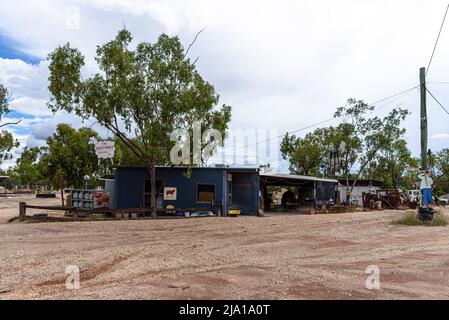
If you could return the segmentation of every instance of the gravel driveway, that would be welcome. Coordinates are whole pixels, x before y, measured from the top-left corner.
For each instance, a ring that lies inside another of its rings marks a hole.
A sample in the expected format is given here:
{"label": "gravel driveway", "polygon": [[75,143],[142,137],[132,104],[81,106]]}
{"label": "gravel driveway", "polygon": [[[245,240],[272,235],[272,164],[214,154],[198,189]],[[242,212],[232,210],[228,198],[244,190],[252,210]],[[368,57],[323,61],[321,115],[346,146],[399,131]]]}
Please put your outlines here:
{"label": "gravel driveway", "polygon": [[[389,223],[403,212],[397,211],[306,216],[291,215],[260,218],[255,217],[93,222],[46,223],[34,224],[7,223],[8,219],[17,214],[19,199],[0,199],[0,299],[366,299],[449,299],[449,227],[416,227],[394,226]],[[80,271],[80,290],[66,289],[66,266],[76,266]],[[380,272],[380,290],[370,290],[366,288],[368,266],[376,266]],[[38,200],[27,197],[26,201],[38,204],[59,204],[59,200]]]}

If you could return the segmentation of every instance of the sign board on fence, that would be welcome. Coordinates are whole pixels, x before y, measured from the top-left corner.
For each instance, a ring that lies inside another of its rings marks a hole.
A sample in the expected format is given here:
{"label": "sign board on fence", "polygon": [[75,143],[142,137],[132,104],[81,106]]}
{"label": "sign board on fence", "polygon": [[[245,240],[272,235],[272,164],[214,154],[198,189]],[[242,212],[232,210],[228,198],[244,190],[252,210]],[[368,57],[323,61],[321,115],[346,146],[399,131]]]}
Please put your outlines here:
{"label": "sign board on fence", "polygon": [[96,191],[94,194],[94,208],[109,208],[109,192],[105,191]]}
{"label": "sign board on fence", "polygon": [[96,154],[99,159],[111,159],[114,157],[115,151],[115,142],[113,141],[100,141],[95,144],[95,150]]}
{"label": "sign board on fence", "polygon": [[177,200],[177,188],[173,187],[165,187],[164,190],[164,200],[167,200],[172,201]]}

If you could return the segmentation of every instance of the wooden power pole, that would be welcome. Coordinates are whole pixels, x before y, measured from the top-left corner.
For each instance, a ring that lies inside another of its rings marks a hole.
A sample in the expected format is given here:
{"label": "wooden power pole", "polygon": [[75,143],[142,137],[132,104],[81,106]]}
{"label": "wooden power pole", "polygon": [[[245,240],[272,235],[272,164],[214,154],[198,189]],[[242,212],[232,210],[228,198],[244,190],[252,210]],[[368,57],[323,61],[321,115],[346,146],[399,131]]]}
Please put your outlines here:
{"label": "wooden power pole", "polygon": [[428,165],[427,157],[428,143],[428,135],[427,118],[426,95],[426,70],[424,67],[420,69],[420,97],[421,102],[420,107],[420,111],[421,143],[421,168],[426,169]]}

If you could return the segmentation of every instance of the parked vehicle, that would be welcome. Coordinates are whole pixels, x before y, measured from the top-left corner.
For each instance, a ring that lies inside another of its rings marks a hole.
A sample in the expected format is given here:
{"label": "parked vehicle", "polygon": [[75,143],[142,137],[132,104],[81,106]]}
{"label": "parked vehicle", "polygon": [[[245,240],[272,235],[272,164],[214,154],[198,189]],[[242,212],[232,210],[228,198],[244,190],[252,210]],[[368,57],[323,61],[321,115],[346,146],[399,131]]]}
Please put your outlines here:
{"label": "parked vehicle", "polygon": [[449,197],[446,197],[449,195],[444,195],[446,196],[439,197],[435,197],[436,203],[443,206],[449,205]]}
{"label": "parked vehicle", "polygon": [[407,194],[409,202],[419,202],[419,198],[420,192],[419,190],[408,190],[408,192]]}
{"label": "parked vehicle", "polygon": [[[407,193],[408,199],[410,203],[420,203],[420,191],[418,190],[408,190]],[[444,206],[449,205],[449,194],[447,194],[441,197],[433,196],[432,197],[433,203],[437,205]]]}

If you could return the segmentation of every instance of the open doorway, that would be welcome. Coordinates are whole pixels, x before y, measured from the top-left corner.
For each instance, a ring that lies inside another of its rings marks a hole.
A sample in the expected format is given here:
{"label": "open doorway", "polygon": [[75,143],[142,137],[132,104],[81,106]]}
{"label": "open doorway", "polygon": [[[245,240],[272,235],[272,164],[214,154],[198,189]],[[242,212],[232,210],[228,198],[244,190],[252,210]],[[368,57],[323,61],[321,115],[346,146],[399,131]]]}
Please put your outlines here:
{"label": "open doorway", "polygon": [[314,186],[313,184],[306,183],[299,185],[300,184],[286,183],[285,182],[281,185],[272,185],[260,184],[263,186],[264,202],[264,212],[271,212],[294,213],[299,213],[302,211],[307,211],[315,207]]}
{"label": "open doorway", "polygon": [[310,213],[320,205],[335,202],[336,192],[337,180],[305,176],[282,174],[260,174],[260,185],[263,196],[264,211],[275,213]]}
{"label": "open doorway", "polygon": [[254,215],[258,213],[258,197],[257,192],[258,188],[257,184],[258,180],[258,176],[255,174],[248,174],[248,172],[230,172],[228,175],[227,190],[229,205],[230,209],[235,210],[240,210],[242,215]]}
{"label": "open doorway", "polygon": [[[162,181],[160,180],[156,180],[156,188],[157,192],[156,197],[156,209],[162,209],[164,208],[163,199],[163,194]],[[144,208],[150,208],[151,206],[151,181],[149,180],[145,180],[144,202]]]}

